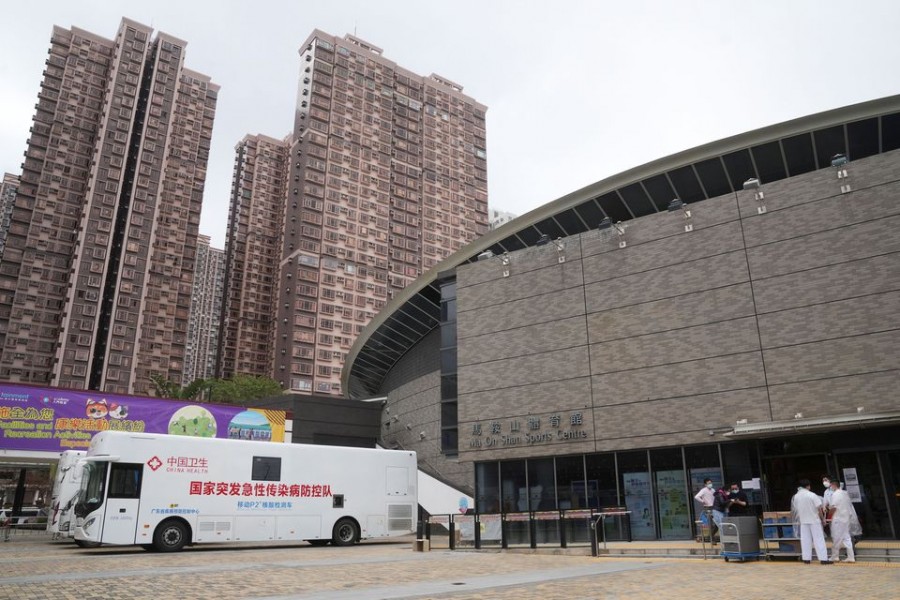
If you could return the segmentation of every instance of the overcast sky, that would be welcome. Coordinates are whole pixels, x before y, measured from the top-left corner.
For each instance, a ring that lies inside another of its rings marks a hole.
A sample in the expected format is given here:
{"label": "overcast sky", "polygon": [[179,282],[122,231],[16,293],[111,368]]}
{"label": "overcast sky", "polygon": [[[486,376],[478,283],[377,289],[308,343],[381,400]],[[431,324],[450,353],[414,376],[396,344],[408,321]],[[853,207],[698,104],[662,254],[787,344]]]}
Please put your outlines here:
{"label": "overcast sky", "polygon": [[383,49],[385,57],[425,77],[433,72],[461,84],[467,94],[487,106],[489,206],[521,215],[554,199],[629,168],[718,139],[809,114],[900,93],[900,2],[893,0],[620,1],[366,0],[170,0],[134,1],[33,0],[4,6],[0,55],[0,170],[19,174],[53,25],[75,26],[113,39],[123,15],[187,41],[186,67],[209,75],[220,87],[200,230],[223,248],[235,144],[245,135],[260,133],[279,138],[291,131],[299,68],[298,48],[314,27],[340,37],[349,32]]}

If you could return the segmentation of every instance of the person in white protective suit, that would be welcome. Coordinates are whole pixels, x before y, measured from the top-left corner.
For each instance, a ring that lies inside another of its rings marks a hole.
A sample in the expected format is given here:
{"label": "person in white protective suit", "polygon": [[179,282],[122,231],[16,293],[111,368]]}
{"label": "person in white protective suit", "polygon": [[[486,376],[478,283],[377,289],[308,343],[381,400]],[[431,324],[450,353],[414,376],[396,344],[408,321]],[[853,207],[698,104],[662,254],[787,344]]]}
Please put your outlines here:
{"label": "person in white protective suit", "polygon": [[840,557],[840,551],[842,547],[846,549],[847,557],[843,562],[855,562],[855,558],[852,540],[852,536],[862,535],[861,527],[854,507],[848,492],[840,488],[840,482],[832,477],[831,482],[832,495],[829,506],[831,514],[832,561],[838,561]]}
{"label": "person in white protective suit", "polygon": [[813,546],[815,548],[817,557],[822,565],[834,564],[828,558],[827,549],[824,538],[823,525],[822,498],[810,491],[810,483],[808,479],[803,479],[798,482],[799,487],[791,502],[791,511],[795,528],[799,529],[800,535],[802,560],[806,565],[811,562]]}

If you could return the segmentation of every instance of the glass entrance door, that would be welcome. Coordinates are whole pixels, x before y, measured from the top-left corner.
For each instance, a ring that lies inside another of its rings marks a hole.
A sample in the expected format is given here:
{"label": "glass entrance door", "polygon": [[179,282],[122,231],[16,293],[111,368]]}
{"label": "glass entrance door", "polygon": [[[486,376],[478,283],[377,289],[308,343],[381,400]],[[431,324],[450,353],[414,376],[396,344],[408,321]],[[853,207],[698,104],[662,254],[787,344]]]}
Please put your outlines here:
{"label": "glass entrance door", "polygon": [[823,453],[806,455],[771,457],[765,460],[765,472],[768,480],[769,496],[769,510],[778,511],[790,511],[792,497],[796,493],[799,479],[808,479],[812,485],[812,491],[821,497],[824,492],[821,482],[822,475],[827,473],[827,456]]}
{"label": "glass entrance door", "polygon": [[[879,453],[887,463],[888,455],[900,455],[900,452],[868,452],[857,452],[839,453],[835,456],[838,468],[837,476],[844,482],[845,488],[850,494],[860,520],[865,538],[896,538],[888,503],[888,494],[882,476]],[[893,502],[896,502],[896,486],[892,482],[890,492]]]}

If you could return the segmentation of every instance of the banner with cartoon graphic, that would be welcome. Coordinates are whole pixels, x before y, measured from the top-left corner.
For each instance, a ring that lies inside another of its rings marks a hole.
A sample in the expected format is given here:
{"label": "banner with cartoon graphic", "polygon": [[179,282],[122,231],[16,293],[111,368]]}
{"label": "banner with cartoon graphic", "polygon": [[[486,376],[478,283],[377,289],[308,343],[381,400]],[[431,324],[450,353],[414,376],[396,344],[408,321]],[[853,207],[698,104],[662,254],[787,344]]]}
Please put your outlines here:
{"label": "banner with cartoon graphic", "polygon": [[233,406],[110,394],[91,391],[66,390],[0,383],[0,450],[57,451],[86,449],[93,435],[99,431],[112,430],[280,442],[284,441],[285,412]]}

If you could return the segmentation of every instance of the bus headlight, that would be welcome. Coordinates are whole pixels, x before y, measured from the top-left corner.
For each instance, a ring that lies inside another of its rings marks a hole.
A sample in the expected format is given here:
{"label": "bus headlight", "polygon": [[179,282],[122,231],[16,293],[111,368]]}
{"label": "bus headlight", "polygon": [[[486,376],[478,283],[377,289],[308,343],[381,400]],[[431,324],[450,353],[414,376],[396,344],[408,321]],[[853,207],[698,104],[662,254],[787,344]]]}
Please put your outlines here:
{"label": "bus headlight", "polygon": [[83,531],[87,534],[89,529],[95,521],[95,517],[90,517],[92,518],[87,519],[82,526]]}

